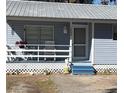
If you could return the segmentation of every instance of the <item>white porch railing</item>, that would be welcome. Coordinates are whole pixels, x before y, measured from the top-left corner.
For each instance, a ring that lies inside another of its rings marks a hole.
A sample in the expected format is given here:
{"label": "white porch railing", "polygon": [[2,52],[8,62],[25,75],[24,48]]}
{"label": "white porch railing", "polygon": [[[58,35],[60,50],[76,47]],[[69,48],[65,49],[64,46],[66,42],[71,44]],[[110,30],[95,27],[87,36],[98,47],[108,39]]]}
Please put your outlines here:
{"label": "white porch railing", "polygon": [[72,59],[70,54],[71,52],[70,47],[72,46],[66,45],[51,45],[39,44],[41,45],[35,44],[27,44],[23,46],[25,47],[23,48],[19,48],[18,46],[14,45],[7,45],[7,62],[26,61],[38,61],[38,62],[42,60],[46,60],[45,61],[49,59],[52,60],[53,58],[55,62],[56,60],[57,59],[62,59],[60,58],[67,59],[65,58]]}

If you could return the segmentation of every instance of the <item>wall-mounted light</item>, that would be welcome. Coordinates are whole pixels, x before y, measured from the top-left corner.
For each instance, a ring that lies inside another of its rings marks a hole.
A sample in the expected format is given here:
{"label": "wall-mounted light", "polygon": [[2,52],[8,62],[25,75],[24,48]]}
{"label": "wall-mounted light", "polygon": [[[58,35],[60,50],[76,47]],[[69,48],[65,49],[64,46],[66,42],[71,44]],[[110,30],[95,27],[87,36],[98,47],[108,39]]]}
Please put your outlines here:
{"label": "wall-mounted light", "polygon": [[65,24],[64,29],[64,34],[67,34],[67,28]]}

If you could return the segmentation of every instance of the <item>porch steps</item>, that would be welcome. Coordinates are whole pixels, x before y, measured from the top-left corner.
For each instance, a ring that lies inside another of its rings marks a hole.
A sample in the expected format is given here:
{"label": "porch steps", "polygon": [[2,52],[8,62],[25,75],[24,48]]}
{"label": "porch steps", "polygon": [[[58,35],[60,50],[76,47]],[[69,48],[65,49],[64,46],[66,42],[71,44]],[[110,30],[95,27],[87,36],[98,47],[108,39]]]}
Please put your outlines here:
{"label": "porch steps", "polygon": [[73,64],[72,67],[72,74],[75,75],[86,75],[84,74],[89,75],[94,75],[95,74],[95,70],[91,63],[82,63],[78,64]]}

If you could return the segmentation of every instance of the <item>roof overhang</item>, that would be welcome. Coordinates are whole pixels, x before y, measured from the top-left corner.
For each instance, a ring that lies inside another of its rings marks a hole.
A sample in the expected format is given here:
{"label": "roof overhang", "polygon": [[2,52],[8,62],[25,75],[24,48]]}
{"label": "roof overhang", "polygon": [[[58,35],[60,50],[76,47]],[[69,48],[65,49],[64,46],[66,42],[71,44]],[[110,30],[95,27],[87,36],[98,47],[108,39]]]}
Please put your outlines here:
{"label": "roof overhang", "polygon": [[72,18],[55,18],[41,17],[27,17],[21,16],[23,17],[19,16],[7,16],[7,20],[11,20],[22,21],[45,21],[58,22],[88,22],[101,23],[117,23],[117,19],[86,19]]}

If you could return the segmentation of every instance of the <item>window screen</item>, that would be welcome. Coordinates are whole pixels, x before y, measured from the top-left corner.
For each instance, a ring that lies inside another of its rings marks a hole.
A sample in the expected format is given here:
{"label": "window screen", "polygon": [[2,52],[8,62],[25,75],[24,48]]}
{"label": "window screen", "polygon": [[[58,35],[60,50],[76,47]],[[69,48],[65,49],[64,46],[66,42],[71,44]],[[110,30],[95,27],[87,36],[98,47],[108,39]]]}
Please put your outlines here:
{"label": "window screen", "polygon": [[28,43],[29,44],[40,44],[45,42],[46,41],[53,41],[54,39],[54,33],[53,26],[26,26],[26,40]]}

